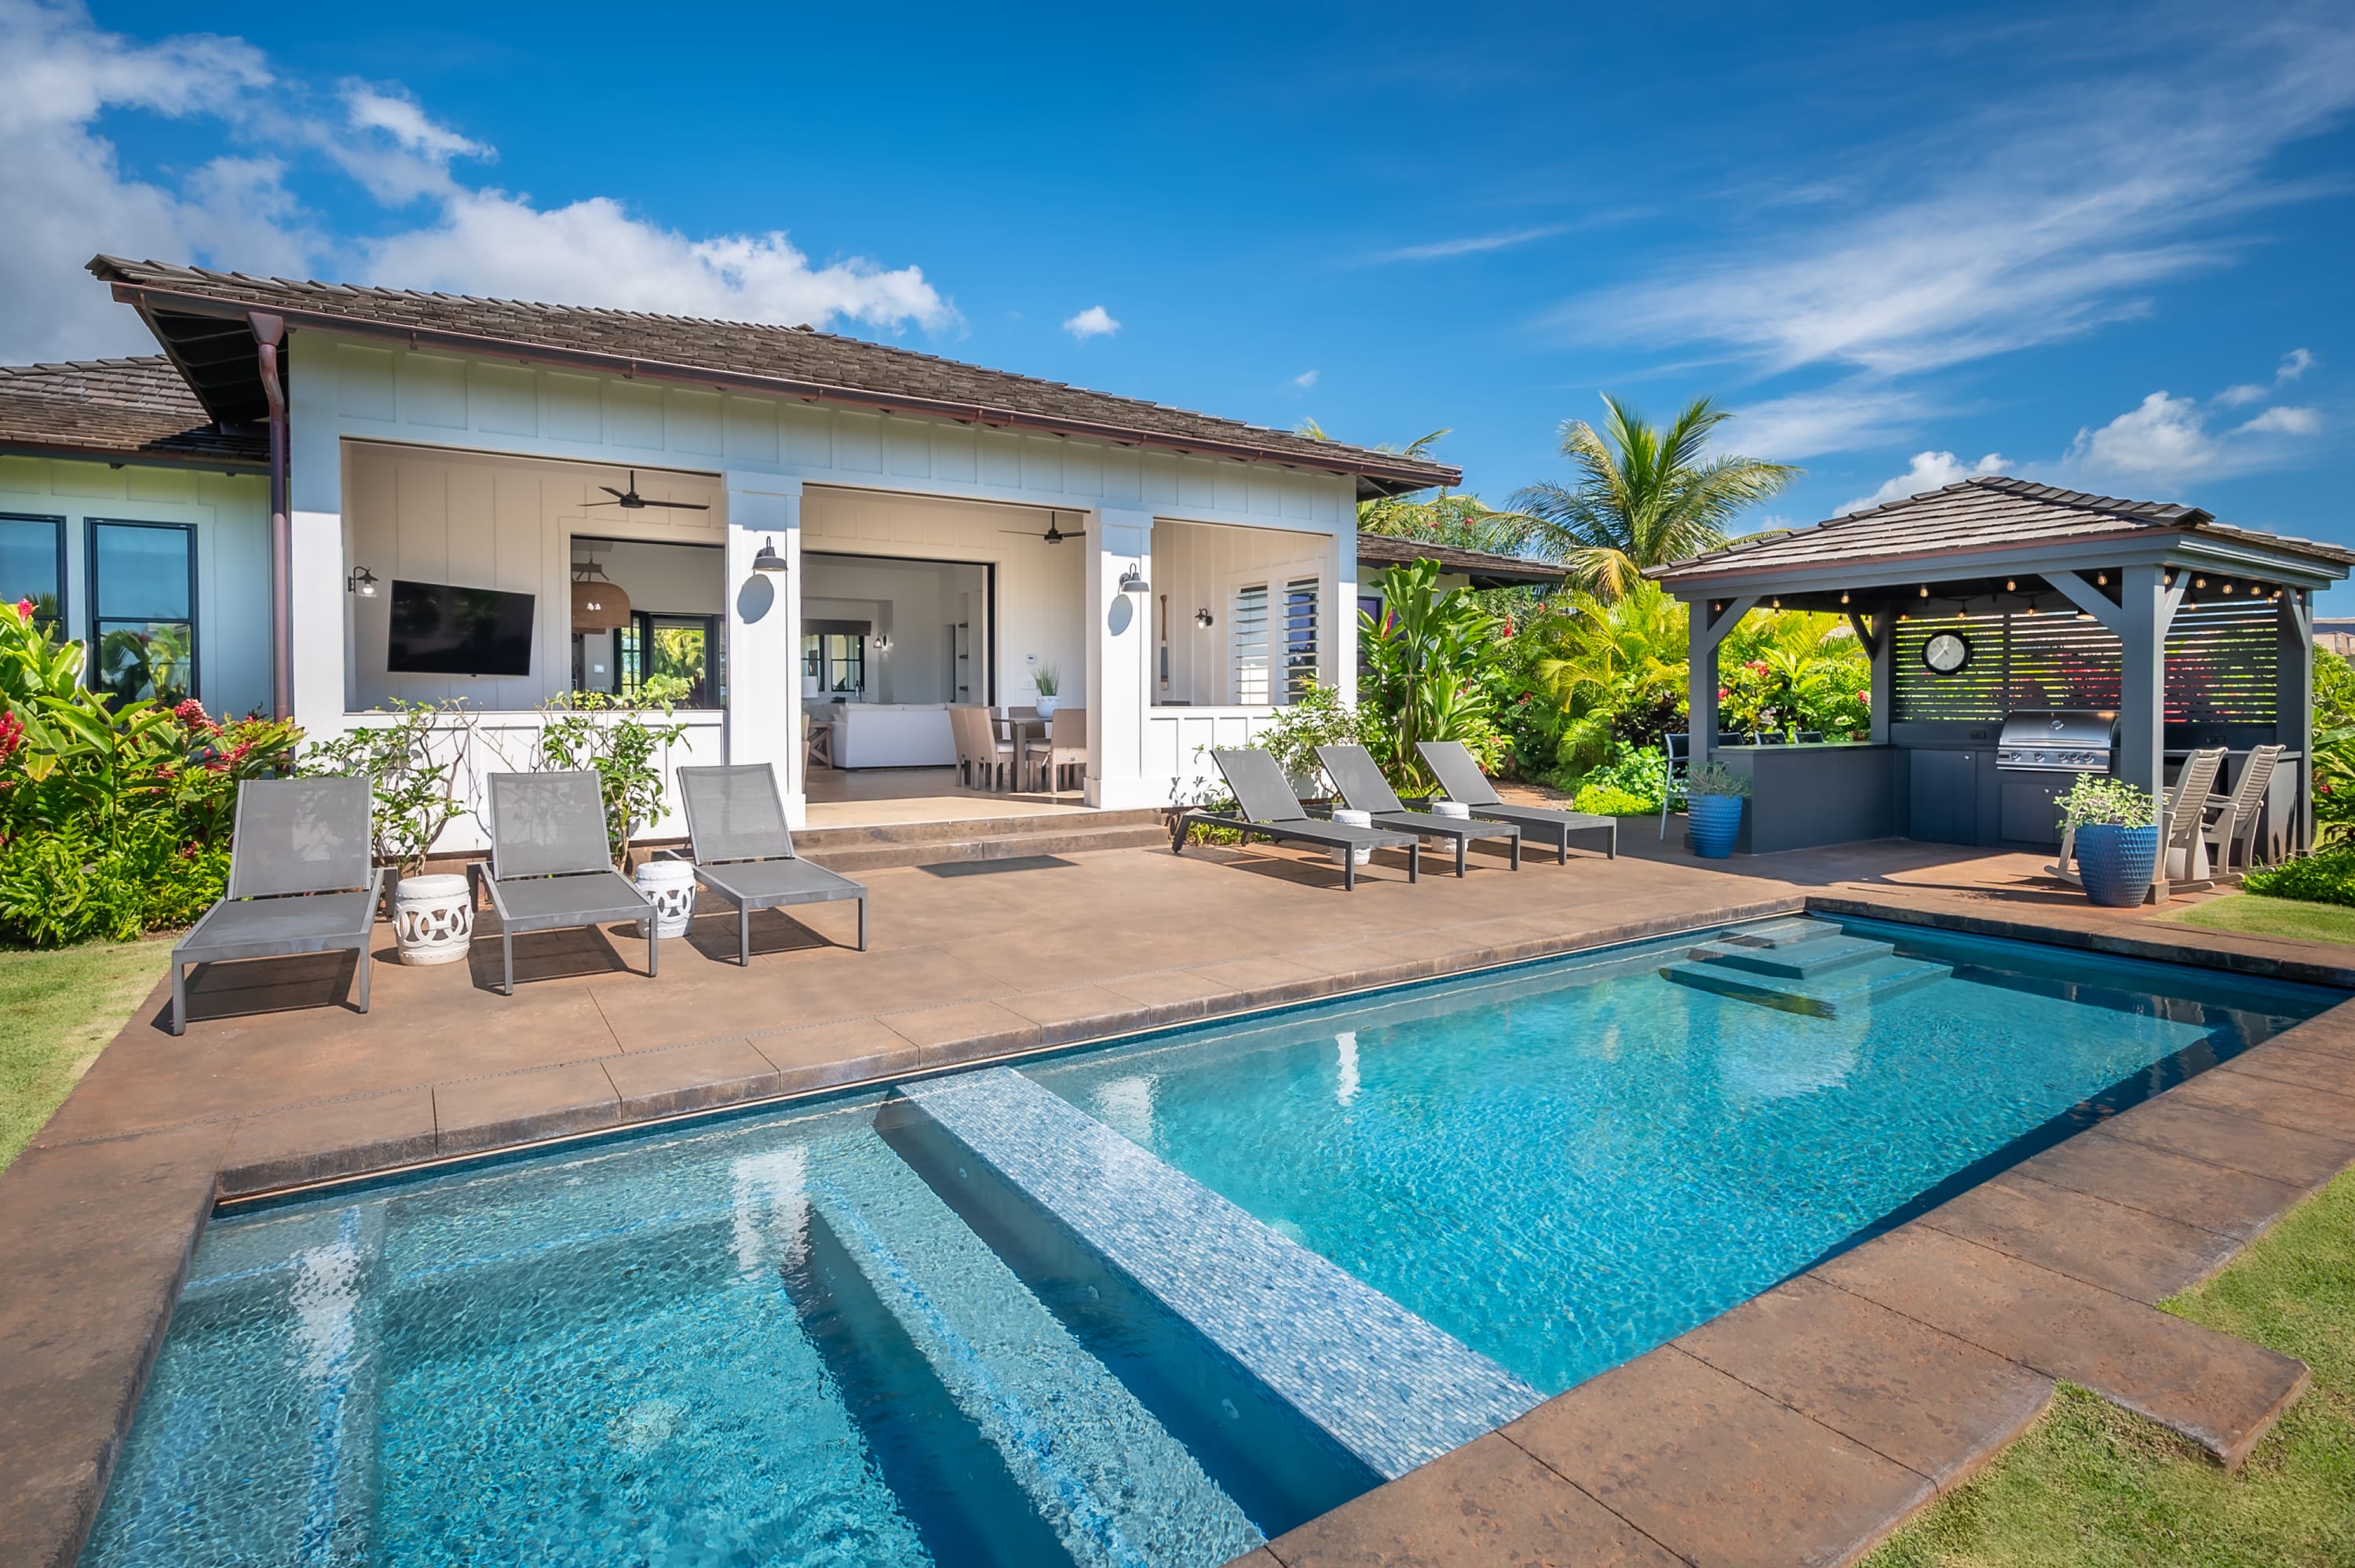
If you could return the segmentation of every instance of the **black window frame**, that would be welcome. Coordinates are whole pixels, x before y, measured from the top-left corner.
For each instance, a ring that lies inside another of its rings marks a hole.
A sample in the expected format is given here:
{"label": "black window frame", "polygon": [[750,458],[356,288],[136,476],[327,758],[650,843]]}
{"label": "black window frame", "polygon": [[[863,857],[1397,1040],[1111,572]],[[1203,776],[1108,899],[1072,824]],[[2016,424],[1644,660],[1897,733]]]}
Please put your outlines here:
{"label": "black window frame", "polygon": [[[48,523],[53,528],[57,588],[57,614],[51,624],[55,634],[63,635],[71,623],[72,608],[69,601],[69,519],[62,514],[0,512],[0,522]],[[10,599],[11,605],[18,601]]]}
{"label": "black window frame", "polygon": [[[106,689],[101,676],[103,653],[103,627],[112,621],[125,624],[185,624],[188,630],[188,675],[185,697],[201,701],[203,664],[197,527],[196,524],[94,516],[85,519],[85,553],[89,642],[83,680],[95,690]],[[176,531],[186,538],[187,571],[187,616],[184,623],[170,618],[108,617],[101,615],[104,588],[99,563],[101,530],[107,528],[133,528]]]}

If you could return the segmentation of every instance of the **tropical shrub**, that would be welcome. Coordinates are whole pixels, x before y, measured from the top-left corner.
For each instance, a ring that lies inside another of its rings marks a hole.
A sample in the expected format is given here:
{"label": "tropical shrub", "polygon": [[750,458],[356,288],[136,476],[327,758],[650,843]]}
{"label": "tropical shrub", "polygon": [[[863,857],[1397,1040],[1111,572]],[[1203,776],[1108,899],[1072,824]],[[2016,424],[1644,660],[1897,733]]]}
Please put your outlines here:
{"label": "tropical shrub", "polygon": [[187,924],[224,893],[238,784],[289,771],[300,732],[290,724],[259,719],[217,721],[191,698],[165,707],[146,697],[124,701],[83,684],[83,644],[54,639],[29,604],[0,605],[0,941],[50,947],[97,937],[119,939]]}
{"label": "tropical shrub", "polygon": [[671,710],[667,703],[645,705],[598,692],[577,691],[542,705],[543,723],[538,740],[538,766],[545,770],[591,769],[599,777],[612,855],[617,867],[625,869],[632,833],[662,815],[666,799],[665,772],[658,760],[665,749],[685,736],[687,726],[647,721],[649,711],[668,719]]}
{"label": "tropical shrub", "polygon": [[2355,666],[2339,655],[2318,648],[2313,659],[2313,718],[2312,798],[2318,842],[2327,843],[2355,841]]}
{"label": "tropical shrub", "polygon": [[417,874],[443,830],[466,812],[458,773],[471,753],[474,712],[457,699],[436,704],[392,702],[389,724],[353,730],[336,739],[313,746],[303,759],[302,771],[308,775],[357,775],[370,779],[373,798],[372,842],[375,859],[406,876]]}
{"label": "tropical shrub", "polygon": [[1657,814],[1661,808],[1657,796],[1647,799],[1611,785],[1590,782],[1582,786],[1573,797],[1573,810],[1597,815],[1620,816],[1646,816]]}
{"label": "tropical shrub", "polygon": [[1468,590],[1438,588],[1438,565],[1428,560],[1386,569],[1381,579],[1383,605],[1380,620],[1360,611],[1360,644],[1365,664],[1360,700],[1377,715],[1380,727],[1369,729],[1369,747],[1391,780],[1410,789],[1421,788],[1425,779],[1416,744],[1425,740],[1458,740],[1490,772],[1497,768],[1506,743],[1495,719],[1495,623]]}
{"label": "tropical shrub", "polygon": [[[1625,795],[1645,802],[1644,811],[1658,812],[1668,784],[1668,763],[1663,752],[1656,748],[1643,751],[1624,751],[1614,760],[1586,773],[1580,781],[1578,794],[1590,788]],[[1678,810],[1684,806],[1684,791],[1679,784],[1673,803]]]}
{"label": "tropical shrub", "polygon": [[2324,846],[2309,854],[2289,860],[2277,866],[2251,869],[2243,878],[2243,889],[2252,895],[2355,906],[2355,844],[2343,842]]}
{"label": "tropical shrub", "polygon": [[1317,776],[1316,747],[1329,745],[1362,745],[1380,759],[1384,749],[1380,716],[1366,708],[1345,705],[1335,690],[1313,683],[1299,698],[1277,710],[1271,724],[1252,743],[1273,756],[1288,779],[1305,779]]}

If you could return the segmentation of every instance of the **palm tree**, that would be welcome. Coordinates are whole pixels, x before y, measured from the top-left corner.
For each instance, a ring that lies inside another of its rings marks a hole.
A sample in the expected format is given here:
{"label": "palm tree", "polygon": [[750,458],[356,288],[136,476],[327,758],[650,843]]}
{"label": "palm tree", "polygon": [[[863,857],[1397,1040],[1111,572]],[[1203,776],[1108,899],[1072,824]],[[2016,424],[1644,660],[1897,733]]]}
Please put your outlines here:
{"label": "palm tree", "polygon": [[[1358,531],[1499,555],[1531,556],[1550,561],[1537,546],[1538,521],[1518,513],[1496,511],[1469,493],[1451,493],[1443,486],[1430,498],[1381,497],[1359,502]],[[1369,450],[1412,457],[1426,457],[1451,429],[1444,428],[1430,432],[1401,448],[1386,441]],[[1322,442],[1334,440],[1315,418],[1304,418],[1295,428],[1296,433]]]}
{"label": "palm tree", "polygon": [[1665,430],[1655,428],[1617,399],[1604,396],[1608,417],[1601,435],[1582,419],[1565,422],[1560,449],[1580,474],[1572,486],[1541,482],[1515,494],[1513,506],[1538,521],[1538,540],[1568,567],[1572,577],[1604,600],[1616,600],[1637,580],[1643,569],[1689,556],[1723,543],[1738,513],[1779,493],[1804,471],[1795,466],[1740,456],[1704,457],[1710,432],[1732,416],[1703,397],[1691,402]]}

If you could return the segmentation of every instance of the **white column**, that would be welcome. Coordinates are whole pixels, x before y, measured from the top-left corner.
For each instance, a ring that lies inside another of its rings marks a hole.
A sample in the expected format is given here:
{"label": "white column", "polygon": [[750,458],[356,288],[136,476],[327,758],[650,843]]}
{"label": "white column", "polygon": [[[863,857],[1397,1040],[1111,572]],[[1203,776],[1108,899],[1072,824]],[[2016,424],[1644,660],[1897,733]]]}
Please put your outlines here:
{"label": "white column", "polygon": [[1087,666],[1090,741],[1086,797],[1089,805],[1107,809],[1133,809],[1163,804],[1168,780],[1146,776],[1146,733],[1153,675],[1151,622],[1147,597],[1120,592],[1119,578],[1133,566],[1151,582],[1153,519],[1151,513],[1098,508],[1088,513],[1085,600],[1088,614]]}
{"label": "white column", "polygon": [[[801,481],[733,471],[728,475],[728,524],[724,552],[728,668],[726,748],[730,764],[770,764],[775,768],[791,826],[805,825],[806,801],[801,744]],[[757,552],[772,543],[789,566],[784,573],[757,571],[752,564]]]}
{"label": "white column", "polygon": [[1344,705],[1354,705],[1357,700],[1358,647],[1358,571],[1356,513],[1353,502],[1345,495],[1341,526],[1336,540],[1337,561],[1332,614],[1326,624],[1332,630],[1325,641],[1332,651],[1333,664],[1332,683]]}
{"label": "white column", "polygon": [[[293,509],[290,514],[291,544],[290,570],[292,675],[292,716],[313,738],[325,739],[341,733],[347,705],[347,566],[339,514]],[[389,593],[389,572],[381,572],[378,593]]]}

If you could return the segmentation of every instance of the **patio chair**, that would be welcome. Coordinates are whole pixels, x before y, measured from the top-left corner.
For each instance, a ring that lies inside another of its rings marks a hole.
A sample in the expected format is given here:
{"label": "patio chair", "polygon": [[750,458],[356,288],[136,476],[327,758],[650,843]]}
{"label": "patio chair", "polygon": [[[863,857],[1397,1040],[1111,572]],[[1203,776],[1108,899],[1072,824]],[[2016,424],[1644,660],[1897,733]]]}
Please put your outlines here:
{"label": "patio chair", "polygon": [[1671,732],[1663,735],[1663,748],[1667,765],[1659,826],[1659,838],[1664,841],[1670,801],[1689,779],[1691,737],[1689,732]]}
{"label": "patio chair", "polygon": [[1421,836],[1446,838],[1454,841],[1455,875],[1465,876],[1467,847],[1474,839],[1508,839],[1511,870],[1519,870],[1522,829],[1517,824],[1489,821],[1464,820],[1428,812],[1410,810],[1392,789],[1369,753],[1359,745],[1319,746],[1315,749],[1322,768],[1350,809],[1369,812],[1375,827],[1413,832]]}
{"label": "patio chair", "polygon": [[381,895],[382,871],[371,866],[373,801],[368,779],[357,777],[246,780],[239,786],[230,867],[225,894],[172,948],[171,1034],[185,1033],[186,969],[213,962],[350,949],[358,954],[357,1012],[369,1011],[370,934]]}
{"label": "patio chair", "polygon": [[[2200,831],[2212,783],[2225,752],[2222,747],[2193,751],[2180,768],[2177,784],[2167,793],[2160,821],[2161,848],[2153,881],[2153,901],[2164,903],[2171,896],[2171,885],[2180,883],[2184,891],[2198,891],[2212,885],[2211,879],[2191,877],[2190,867],[2200,846]],[[2057,862],[2044,868],[2046,874],[2073,885],[2083,885],[2073,866],[2073,824],[2064,829]],[[2180,852],[2185,875],[2172,877],[2170,868]]]}
{"label": "patio chair", "polygon": [[1045,787],[1050,793],[1059,792],[1065,768],[1085,769],[1089,742],[1087,709],[1059,706],[1050,721],[1049,736],[1028,743],[1028,764],[1044,768]]}
{"label": "patio chair", "polygon": [[858,950],[868,947],[868,889],[861,884],[796,856],[774,773],[769,764],[681,767],[677,771],[698,883],[729,902],[738,911],[740,965],[750,966],[750,915],[755,910],[849,899],[858,900]]}
{"label": "patio chair", "polygon": [[[1419,882],[1419,841],[1413,834],[1333,822],[1310,817],[1268,752],[1255,749],[1217,749],[1210,754],[1239,805],[1234,814],[1192,810],[1180,812],[1173,831],[1172,853],[1181,853],[1191,828],[1198,825],[1231,829],[1250,837],[1312,844],[1353,852],[1361,848],[1403,847],[1407,853],[1410,883]],[[1354,891],[1356,855],[1352,853],[1341,855],[1345,891]]]}
{"label": "patio chair", "polygon": [[1018,756],[1012,744],[996,737],[994,720],[988,710],[978,705],[954,705],[949,709],[961,782],[970,787],[996,791],[1001,768],[1010,773],[1018,765]]}
{"label": "patio chair", "polygon": [[2253,747],[2243,766],[2238,784],[2230,795],[2211,795],[2200,833],[2211,853],[2211,872],[2218,876],[2237,876],[2233,869],[2236,859],[2243,869],[2255,864],[2257,827],[2278,760],[2286,748],[2276,744]]}
{"label": "patio chair", "polygon": [[492,859],[469,866],[469,874],[487,884],[493,908],[500,918],[505,995],[514,995],[513,938],[516,934],[586,927],[616,920],[643,920],[647,933],[647,976],[657,973],[658,944],[653,904],[613,867],[598,776],[590,770],[493,774],[487,775]]}
{"label": "patio chair", "polygon": [[1518,806],[1503,801],[1481,770],[1476,760],[1456,741],[1420,741],[1417,747],[1425,764],[1439,781],[1446,798],[1467,806],[1476,819],[1514,823],[1540,842],[1555,843],[1559,863],[1566,863],[1568,848],[1572,836],[1596,837],[1607,858],[1616,859],[1616,818],[1547,808]]}

